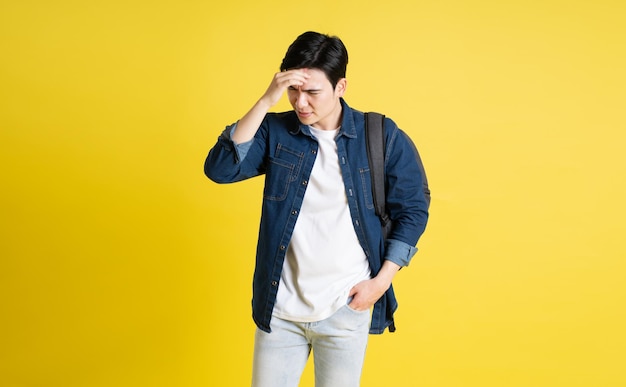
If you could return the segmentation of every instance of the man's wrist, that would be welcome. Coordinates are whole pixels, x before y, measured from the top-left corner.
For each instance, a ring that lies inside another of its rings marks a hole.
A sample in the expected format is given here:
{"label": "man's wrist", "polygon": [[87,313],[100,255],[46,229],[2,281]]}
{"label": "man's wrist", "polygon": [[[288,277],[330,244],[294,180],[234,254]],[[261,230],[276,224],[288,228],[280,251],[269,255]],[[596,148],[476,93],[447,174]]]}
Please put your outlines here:
{"label": "man's wrist", "polygon": [[396,273],[400,270],[401,266],[400,266],[395,263],[391,261],[386,260],[383,265],[381,269],[374,279],[378,284],[381,288],[388,289],[391,284],[394,277]]}

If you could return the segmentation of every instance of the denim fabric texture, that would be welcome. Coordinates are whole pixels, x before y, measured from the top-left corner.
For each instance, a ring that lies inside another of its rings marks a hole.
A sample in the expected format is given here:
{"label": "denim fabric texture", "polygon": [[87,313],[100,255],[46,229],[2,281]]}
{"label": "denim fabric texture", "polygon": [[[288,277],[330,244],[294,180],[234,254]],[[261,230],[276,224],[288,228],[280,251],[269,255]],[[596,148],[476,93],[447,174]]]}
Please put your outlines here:
{"label": "denim fabric texture", "polygon": [[316,387],[359,387],[368,337],[368,329],[370,321],[370,310],[356,311],[346,305],[326,319],[316,322],[294,322],[273,318],[271,322],[272,334],[257,329],[255,336],[252,387],[297,387],[311,351],[313,352]]}
{"label": "denim fabric texture", "polygon": [[[231,139],[232,124],[223,131],[205,161],[205,174],[212,180],[219,183],[231,183],[261,175],[265,177],[262,209],[253,282],[253,318],[260,330],[271,332],[270,323],[286,252],[301,206],[318,148],[317,142],[306,125],[302,125],[293,111],[279,113],[268,113],[252,141],[237,147]],[[386,151],[385,156],[385,168],[387,187],[386,206],[394,225],[388,239],[384,241],[379,218],[375,215],[364,130],[364,113],[350,108],[342,98],[342,124],[336,139],[338,156],[350,212],[357,237],[368,259],[373,277],[378,273],[385,259],[406,267],[417,250],[415,246],[425,229],[428,217],[429,198],[423,192],[423,178],[416,149],[410,138],[388,117],[385,121]],[[392,286],[374,306],[371,316],[370,334],[382,334],[387,327],[393,327],[393,315],[398,306]]]}

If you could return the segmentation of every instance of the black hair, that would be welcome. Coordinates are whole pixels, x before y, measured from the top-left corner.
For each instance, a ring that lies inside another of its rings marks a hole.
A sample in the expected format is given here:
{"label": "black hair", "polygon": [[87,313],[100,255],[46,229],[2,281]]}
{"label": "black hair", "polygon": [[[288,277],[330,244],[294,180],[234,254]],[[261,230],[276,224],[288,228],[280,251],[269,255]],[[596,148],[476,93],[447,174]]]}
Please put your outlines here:
{"label": "black hair", "polygon": [[300,35],[290,46],[287,51],[280,67],[280,71],[299,68],[309,68],[318,69],[324,72],[334,88],[341,78],[345,78],[348,59],[348,55],[347,50],[343,43],[338,37],[326,35],[316,32],[309,31]]}

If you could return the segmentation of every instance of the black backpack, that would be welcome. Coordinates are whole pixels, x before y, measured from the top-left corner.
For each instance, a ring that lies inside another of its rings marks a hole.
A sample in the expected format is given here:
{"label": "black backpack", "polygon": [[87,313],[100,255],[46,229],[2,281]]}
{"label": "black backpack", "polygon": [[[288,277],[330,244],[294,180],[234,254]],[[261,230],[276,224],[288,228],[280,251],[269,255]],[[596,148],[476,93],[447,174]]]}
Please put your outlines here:
{"label": "black backpack", "polygon": [[[386,148],[384,125],[385,116],[381,114],[373,112],[365,113],[365,127],[368,158],[372,183],[373,199],[376,214],[379,216],[383,230],[383,235],[385,240],[391,231],[392,223],[386,210],[385,186],[386,188],[384,161]],[[416,150],[417,159],[423,178],[423,189],[427,202],[430,202],[430,192],[424,168],[420,157]]]}

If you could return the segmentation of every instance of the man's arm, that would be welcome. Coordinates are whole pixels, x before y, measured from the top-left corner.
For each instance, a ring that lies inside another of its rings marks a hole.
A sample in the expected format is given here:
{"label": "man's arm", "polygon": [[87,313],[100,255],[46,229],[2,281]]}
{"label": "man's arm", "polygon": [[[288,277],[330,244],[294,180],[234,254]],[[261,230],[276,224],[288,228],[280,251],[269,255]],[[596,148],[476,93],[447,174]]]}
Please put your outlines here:
{"label": "man's arm", "polygon": [[393,230],[386,243],[384,261],[380,271],[375,277],[357,284],[349,294],[354,297],[349,305],[356,310],[363,310],[372,306],[390,287],[391,281],[400,268],[408,265],[411,259],[417,251],[416,245],[418,240],[425,228],[428,217],[428,210],[430,198],[423,167],[416,148],[408,136],[398,129],[392,143],[393,151],[388,161],[387,176],[393,175],[394,184],[389,186],[386,205],[394,222]]}
{"label": "man's arm", "polygon": [[300,70],[290,70],[281,72],[275,74],[268,88],[261,98],[254,105],[238,122],[235,131],[231,137],[232,141],[236,144],[244,143],[251,140],[260,126],[265,116],[271,107],[278,103],[285,91],[290,86],[300,86],[304,84],[309,76],[308,74]]}
{"label": "man's arm", "polygon": [[266,91],[250,110],[236,123],[226,128],[219,137],[218,141],[210,151],[205,161],[204,170],[206,176],[218,183],[230,183],[243,180],[261,174],[260,160],[250,163],[244,163],[249,150],[253,145],[254,138],[261,127],[269,109],[279,101],[288,86],[303,84],[309,76],[300,70],[292,70],[277,73]]}

